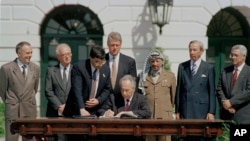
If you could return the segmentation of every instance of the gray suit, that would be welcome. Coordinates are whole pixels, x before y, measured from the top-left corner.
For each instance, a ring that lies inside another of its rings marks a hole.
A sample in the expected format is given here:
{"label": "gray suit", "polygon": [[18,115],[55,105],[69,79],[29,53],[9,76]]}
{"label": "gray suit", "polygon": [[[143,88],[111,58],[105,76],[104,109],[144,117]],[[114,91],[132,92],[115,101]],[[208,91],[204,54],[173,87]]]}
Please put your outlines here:
{"label": "gray suit", "polygon": [[220,114],[222,119],[227,120],[234,120],[242,124],[250,124],[250,68],[249,66],[245,64],[240,72],[234,87],[232,90],[231,85],[231,81],[234,69],[234,65],[225,68],[222,70],[218,85],[216,90],[219,101],[226,99],[229,99],[232,106],[236,110],[235,114],[231,114],[226,110],[223,107]]}
{"label": "gray suit", "polygon": [[68,96],[71,86],[71,74],[70,74],[72,66],[70,69],[69,75],[68,76],[68,80],[67,87],[65,87],[63,86],[62,77],[59,64],[53,67],[49,67],[47,70],[45,84],[46,82],[46,85],[45,94],[48,100],[46,116],[49,117],[58,117],[58,109],[59,105],[65,104],[67,100]]}
{"label": "gray suit", "polygon": [[25,80],[19,67],[17,63],[17,59],[15,61],[5,64],[1,67],[0,74],[0,95],[5,105],[6,136],[6,140],[10,141],[14,141],[18,139],[18,134],[12,135],[10,132],[10,126],[11,122],[9,121],[19,118],[32,117],[36,117],[37,113],[36,99],[35,98],[38,89],[40,70],[39,72],[39,67],[35,64],[31,62],[30,62],[28,66],[28,70],[26,80]]}

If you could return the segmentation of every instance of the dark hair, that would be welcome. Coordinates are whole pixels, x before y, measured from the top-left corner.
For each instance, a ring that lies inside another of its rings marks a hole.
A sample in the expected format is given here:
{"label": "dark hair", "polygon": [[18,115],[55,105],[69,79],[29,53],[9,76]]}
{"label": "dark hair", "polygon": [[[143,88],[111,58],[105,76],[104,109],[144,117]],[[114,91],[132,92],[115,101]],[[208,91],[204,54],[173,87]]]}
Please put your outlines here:
{"label": "dark hair", "polygon": [[95,58],[104,59],[105,57],[105,51],[103,47],[96,45],[92,47],[90,51],[90,56],[91,58]]}
{"label": "dark hair", "polygon": [[23,41],[19,43],[16,45],[16,52],[17,54],[19,50],[20,51],[23,47],[25,45],[31,46],[31,44],[30,43],[26,41]]}

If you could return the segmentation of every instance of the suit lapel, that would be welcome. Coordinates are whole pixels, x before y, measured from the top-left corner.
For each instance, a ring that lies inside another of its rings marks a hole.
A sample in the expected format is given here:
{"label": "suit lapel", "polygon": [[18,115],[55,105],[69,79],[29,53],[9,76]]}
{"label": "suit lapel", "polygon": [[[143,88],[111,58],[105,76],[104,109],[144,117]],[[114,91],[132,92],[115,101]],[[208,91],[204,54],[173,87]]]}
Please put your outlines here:
{"label": "suit lapel", "polygon": [[13,71],[16,76],[23,86],[25,85],[25,80],[19,67],[17,63],[17,59],[15,59],[15,61],[13,62],[15,62],[13,67],[14,67]]}
{"label": "suit lapel", "polygon": [[190,61],[187,61],[187,62],[183,64],[184,69],[183,67],[184,71],[183,69],[183,76],[184,76],[186,81],[188,81],[187,84],[187,88],[190,89],[193,85],[192,81],[193,77],[192,79],[192,74],[190,68]]}
{"label": "suit lapel", "polygon": [[83,67],[82,71],[86,70],[84,68],[88,69],[87,70],[88,79],[87,77],[86,80],[88,84],[87,84],[89,87],[89,91],[90,89],[89,93],[89,95],[91,90],[92,84],[92,73],[91,68],[90,59],[87,59],[85,63],[86,66],[83,66]]}
{"label": "suit lapel", "polygon": [[231,66],[228,72],[226,72],[226,83],[228,90],[227,90],[230,94],[232,90],[231,84],[232,86],[231,82],[232,84],[232,77],[234,69],[234,66]]}
{"label": "suit lapel", "polygon": [[66,93],[69,93],[71,86],[71,75],[72,65],[70,63],[70,67],[68,77],[68,81],[67,86]]}
{"label": "suit lapel", "polygon": [[66,91],[66,88],[64,88],[63,83],[62,74],[61,76],[60,68],[59,64],[55,66],[53,72],[55,75],[55,77],[58,82],[58,83],[62,89],[62,90]]}
{"label": "suit lapel", "polygon": [[32,63],[30,63],[29,66],[27,74],[27,77],[25,82],[26,84],[30,84],[31,83],[33,78],[34,72],[35,71]]}
{"label": "suit lapel", "polygon": [[233,91],[237,91],[238,87],[239,89],[241,84],[242,85],[240,82],[245,82],[243,81],[245,77],[248,72],[247,67],[245,64],[243,68],[240,73],[241,74],[239,74],[235,84],[234,88],[232,89],[232,93],[235,93]]}
{"label": "suit lapel", "polygon": [[[202,59],[199,67],[200,68],[198,68],[196,73],[193,77],[193,80],[192,81],[194,82],[201,76],[204,71],[205,65]],[[191,72],[191,70],[189,71]],[[192,75],[193,74],[191,74],[191,75]]]}
{"label": "suit lapel", "polygon": [[137,106],[136,103],[138,97],[137,96],[135,92],[133,96],[133,97],[130,103],[129,108],[128,110],[135,109],[137,109],[135,107]]}

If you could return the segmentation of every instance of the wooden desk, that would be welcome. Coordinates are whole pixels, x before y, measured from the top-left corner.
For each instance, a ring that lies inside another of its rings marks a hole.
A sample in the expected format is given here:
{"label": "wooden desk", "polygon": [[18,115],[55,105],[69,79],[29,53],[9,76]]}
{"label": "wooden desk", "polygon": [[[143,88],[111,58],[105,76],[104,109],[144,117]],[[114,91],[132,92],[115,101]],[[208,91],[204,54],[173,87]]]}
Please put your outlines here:
{"label": "wooden desk", "polygon": [[23,136],[47,136],[60,133],[67,134],[88,134],[93,136],[101,134],[106,135],[110,134],[125,135],[132,135],[136,136],[147,135],[177,135],[181,136],[192,135],[197,135],[207,137],[212,137],[219,136],[222,132],[222,126],[223,120],[207,121],[209,120],[173,120],[151,119],[97,119],[83,119],[61,118],[24,118],[15,120],[11,125],[11,131],[13,134],[18,133]]}

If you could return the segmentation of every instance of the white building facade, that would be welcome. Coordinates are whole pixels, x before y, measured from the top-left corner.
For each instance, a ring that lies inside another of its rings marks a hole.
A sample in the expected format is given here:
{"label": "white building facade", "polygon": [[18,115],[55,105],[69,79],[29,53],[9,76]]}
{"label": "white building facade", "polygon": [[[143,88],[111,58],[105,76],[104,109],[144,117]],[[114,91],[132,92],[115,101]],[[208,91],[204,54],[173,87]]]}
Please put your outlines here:
{"label": "white building facade", "polygon": [[[96,14],[102,26],[102,32],[100,42],[107,51],[107,46],[106,42],[108,33],[116,31],[121,33],[123,40],[121,52],[136,59],[138,74],[143,67],[144,61],[148,53],[151,48],[157,46],[165,49],[164,53],[168,56],[172,71],[177,75],[178,64],[189,59],[188,44],[191,40],[199,40],[203,42],[206,50],[203,55],[203,59],[208,61],[216,66],[217,75],[220,70],[228,61],[227,56],[231,46],[238,43],[248,45],[249,35],[250,9],[250,0],[174,0],[172,10],[170,23],[166,25],[162,28],[162,35],[159,35],[159,28],[152,24],[149,12],[147,0],[1,0],[0,13],[0,66],[16,58],[15,45],[21,41],[27,41],[31,43],[33,47],[33,55],[32,60],[41,66],[41,72],[44,72],[44,56],[50,57],[50,53],[43,52],[49,48],[48,43],[51,43],[53,39],[57,39],[57,42],[61,42],[59,36],[55,38],[49,35],[43,36],[46,31],[46,26],[49,26],[50,22],[45,23],[46,19],[53,18],[53,12],[56,12],[58,7],[63,7],[78,5]],[[42,88],[44,81],[40,82],[40,90],[37,95],[38,107],[39,111],[41,105],[46,105],[41,98],[44,93]],[[231,33],[221,33],[216,31],[227,31],[229,28]],[[224,18],[218,18],[221,14]],[[45,38],[50,40],[44,42]],[[238,24],[235,26],[233,21]],[[44,74],[40,73],[42,78]],[[82,50],[77,50],[78,53]]]}

